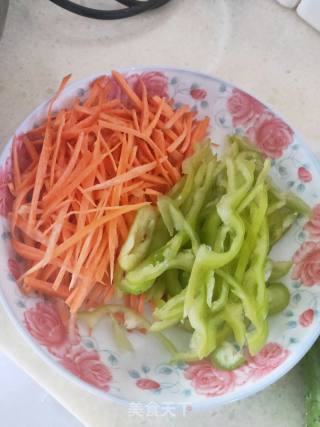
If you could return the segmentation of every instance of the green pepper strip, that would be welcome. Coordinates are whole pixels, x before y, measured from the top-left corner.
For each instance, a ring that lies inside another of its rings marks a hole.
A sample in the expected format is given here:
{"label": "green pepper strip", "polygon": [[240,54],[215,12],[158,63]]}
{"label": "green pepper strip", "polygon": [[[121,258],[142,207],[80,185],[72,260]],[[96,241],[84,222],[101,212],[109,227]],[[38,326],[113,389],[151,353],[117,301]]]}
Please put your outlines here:
{"label": "green pepper strip", "polygon": [[180,308],[183,308],[183,304],[185,296],[185,289],[184,289],[177,295],[171,298],[161,307],[156,309],[154,313],[154,315],[157,319],[164,320],[177,310],[181,312],[181,320],[182,318],[182,314],[183,310]]}
{"label": "green pepper strip", "polygon": [[256,259],[255,265],[253,267],[255,274],[257,286],[257,303],[261,311],[261,315],[265,318],[268,312],[268,300],[266,292],[265,269],[265,265],[267,257],[269,250],[269,233],[266,219],[264,219],[258,241],[255,249]]}
{"label": "green pepper strip", "polygon": [[254,186],[246,197],[239,206],[238,209],[238,213],[241,213],[256,197],[263,189],[263,185],[266,177],[270,169],[271,163],[270,159],[266,159],[264,163],[263,168],[258,177]]}
{"label": "green pepper strip", "polygon": [[[142,327],[148,330],[150,330],[151,325],[150,322],[130,308],[119,305],[113,304],[108,304],[90,312],[81,312],[77,315],[79,319],[85,321],[90,329],[93,329],[97,324],[104,316],[108,314],[123,313],[125,317],[125,321],[127,316],[133,318],[135,323],[137,323],[137,327]],[[177,354],[177,349],[169,339],[159,332],[155,332],[150,331],[156,337],[161,341],[163,345],[167,350],[173,357]]]}
{"label": "green pepper strip", "polygon": [[190,350],[191,354],[195,353],[200,360],[212,352],[216,346],[216,340],[217,324],[223,323],[223,318],[217,315],[215,319],[211,319],[209,310],[206,304],[206,297],[205,292],[201,291],[195,299],[192,309],[189,312],[189,320],[191,325],[194,329],[190,342]]}
{"label": "green pepper strip", "polygon": [[221,220],[216,210],[216,208],[214,208],[214,210],[209,214],[208,215],[201,229],[200,234],[201,240],[203,243],[209,245],[213,250],[217,236],[218,230],[221,223]]}
{"label": "green pepper strip", "polygon": [[158,216],[150,245],[150,246],[148,251],[150,255],[152,253],[163,246],[170,240],[170,236],[168,232],[167,228],[163,222],[161,216]]}
{"label": "green pepper strip", "polygon": [[195,178],[197,172],[203,162],[207,162],[213,156],[210,141],[206,141],[206,142],[197,146],[197,149],[193,156],[187,159],[183,162],[182,169],[185,174],[184,179],[184,184],[179,192],[176,191],[172,194],[170,191],[169,196],[175,200],[177,206],[180,207],[185,204],[185,203],[191,194],[194,188]]}
{"label": "green pepper strip", "polygon": [[292,261],[277,261],[269,260],[271,271],[271,273],[268,279],[271,282],[275,281],[285,276],[289,271],[292,265]]}
{"label": "green pepper strip", "polygon": [[145,206],[138,210],[134,221],[131,227],[127,238],[121,249],[118,259],[119,264],[123,271],[127,271],[131,270],[142,261],[145,257],[150,246],[158,215],[156,209],[151,206]]}
{"label": "green pepper strip", "polygon": [[236,341],[242,348],[246,339],[246,326],[244,320],[243,308],[241,303],[235,303],[229,302],[224,309],[224,318],[226,322],[231,328],[233,332]]}
{"label": "green pepper strip", "polygon": [[224,251],[224,243],[227,235],[229,231],[230,230],[228,226],[224,225],[222,225],[219,229],[219,230],[216,236],[215,243],[213,249],[215,252],[219,252],[220,253]]}
{"label": "green pepper strip", "polygon": [[229,291],[229,287],[227,283],[223,282],[222,285],[220,295],[216,300],[211,303],[210,308],[212,314],[221,310],[226,306],[228,299]]}
{"label": "green pepper strip", "polygon": [[160,331],[166,329],[170,326],[172,326],[178,323],[182,320],[183,310],[183,304],[185,292],[184,290],[174,297],[170,298],[163,306],[155,310],[154,315],[159,321],[152,323],[150,330],[153,331]]}
{"label": "green pepper strip", "polygon": [[267,212],[267,215],[270,215],[276,211],[280,209],[286,205],[286,202],[284,200],[280,200],[274,203],[269,205]]}
{"label": "green pepper strip", "polygon": [[215,284],[215,278],[214,271],[210,271],[208,274],[206,281],[206,299],[208,307],[211,307],[212,300],[214,292]]}
{"label": "green pepper strip", "polygon": [[286,205],[276,211],[267,216],[270,233],[270,246],[273,246],[290,228],[295,221],[299,213],[292,212]]}
{"label": "green pepper strip", "polygon": [[239,149],[242,151],[250,151],[257,154],[257,155],[261,156],[261,154],[258,148],[255,146],[247,139],[238,135],[232,135],[228,138],[231,143],[234,144],[238,145]]}
{"label": "green pepper strip", "polygon": [[154,301],[154,303],[158,305],[159,302],[163,297],[166,291],[166,283],[162,275],[156,281],[152,287],[146,292],[146,297],[147,301],[151,301],[150,300]]}
{"label": "green pepper strip", "polygon": [[171,270],[167,270],[162,276],[164,281],[165,281],[167,294],[171,297],[173,297],[181,292],[182,288],[182,287],[179,280],[179,272],[176,268]]}
{"label": "green pepper strip", "polygon": [[267,191],[265,186],[263,186],[261,192],[256,196],[257,200],[257,205],[255,204],[250,205],[250,224],[246,227],[247,235],[240,254],[237,265],[235,273],[235,279],[241,284],[248,264],[252,255],[252,252],[255,247],[260,229],[267,209],[268,204]]}
{"label": "green pepper strip", "polygon": [[174,203],[170,198],[164,196],[158,199],[158,207],[163,220],[166,225],[171,236],[173,235],[175,230],[179,232],[184,230],[191,241],[194,255],[198,249],[199,245],[199,240],[193,228],[187,221],[180,210],[176,207]]}
{"label": "green pepper strip", "polygon": [[144,292],[152,286],[156,278],[163,274],[166,270],[170,268],[170,261],[176,257],[181,247],[186,240],[186,234],[183,232],[179,232],[165,245],[154,252],[134,269],[127,273],[127,274],[121,283],[121,287],[128,293],[139,294]]}
{"label": "green pepper strip", "polygon": [[267,321],[260,316],[258,308],[253,297],[246,294],[246,293],[236,280],[230,275],[221,270],[217,270],[216,274],[222,277],[230,284],[232,291],[241,301],[244,309],[245,315],[251,322],[255,328],[253,332],[248,332],[246,335],[250,354],[254,355],[258,353],[265,343],[268,335],[268,325]]}
{"label": "green pepper strip", "polygon": [[259,317],[257,308],[254,300],[252,296],[247,295],[243,288],[240,285],[230,274],[222,270],[216,270],[216,274],[221,277],[230,285],[232,293],[239,298],[243,305],[246,316],[256,328],[259,323]]}
{"label": "green pepper strip", "polygon": [[304,216],[309,216],[311,212],[311,208],[301,199],[291,192],[287,192],[285,193],[276,188],[276,187],[269,176],[267,179],[268,188],[272,195],[279,200],[285,202],[285,205],[293,211]]}
{"label": "green pepper strip", "polygon": [[236,340],[240,346],[244,346],[246,330],[243,315],[242,305],[238,303],[227,303],[225,309],[211,317],[208,311],[203,311],[203,295],[199,294],[189,316],[190,325],[194,328],[190,343],[190,351],[177,353],[174,357],[175,361],[180,360],[189,361],[202,359],[214,351],[221,339],[227,336],[233,330]]}
{"label": "green pepper strip", "polygon": [[[128,293],[138,294],[142,293],[151,287],[157,277],[158,277],[170,268],[179,268],[174,266],[173,266],[171,262],[177,255],[182,246],[188,241],[188,234],[184,231],[180,231],[164,246],[155,251],[134,269],[128,272],[128,273],[121,283],[121,287]],[[202,184],[197,189],[193,197],[193,203],[191,208],[186,217],[186,221],[190,224],[191,227],[195,227],[198,215],[203,205],[203,203],[208,192],[212,186],[215,176],[214,170],[216,163],[216,159],[214,158],[208,162]]]}
{"label": "green pepper strip", "polygon": [[[199,283],[203,283],[207,279],[208,271],[213,271],[225,265],[235,258],[241,248],[245,232],[245,228],[243,222],[239,216],[234,210],[245,196],[252,184],[253,180],[253,172],[248,162],[240,161],[236,163],[245,180],[243,185],[238,189],[223,196],[217,206],[218,213],[223,222],[234,232],[234,237],[229,250],[223,253],[218,253],[213,251],[205,245],[201,245],[197,253],[187,288],[184,311],[184,316],[187,316],[193,304],[199,289]],[[233,160],[226,159],[227,167],[232,173],[233,167]]]}

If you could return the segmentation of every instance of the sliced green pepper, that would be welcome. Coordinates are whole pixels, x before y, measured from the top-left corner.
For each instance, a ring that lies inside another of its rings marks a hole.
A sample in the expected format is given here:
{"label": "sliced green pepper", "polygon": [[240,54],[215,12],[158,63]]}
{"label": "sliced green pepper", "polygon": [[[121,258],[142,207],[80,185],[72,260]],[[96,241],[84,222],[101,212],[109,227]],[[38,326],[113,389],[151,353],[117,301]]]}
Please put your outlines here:
{"label": "sliced green pepper", "polygon": [[221,286],[220,293],[219,297],[212,302],[211,301],[210,307],[211,313],[214,313],[219,311],[223,309],[226,305],[228,300],[229,292],[229,288],[228,284],[224,281],[223,281]]}
{"label": "sliced green pepper", "polygon": [[152,253],[163,246],[170,240],[170,236],[166,227],[161,217],[162,216],[158,216],[155,227],[153,235],[151,241],[148,253],[150,254]]}
{"label": "sliced green pepper", "polygon": [[283,208],[278,209],[267,216],[268,221],[268,225],[270,232],[270,245],[271,247],[287,232],[298,217],[298,213],[292,211],[286,206],[281,207]]}
{"label": "sliced green pepper", "polygon": [[182,287],[179,278],[179,271],[176,269],[171,269],[173,270],[168,270],[164,273],[162,277],[166,284],[166,290],[167,294],[171,297],[173,297],[178,294],[182,291]]}
{"label": "sliced green pepper", "polygon": [[127,239],[121,249],[118,259],[119,264],[123,271],[127,271],[131,270],[135,267],[145,258],[151,243],[155,227],[158,214],[155,208],[151,206],[144,206],[138,210],[134,221],[130,229]]}
{"label": "sliced green pepper", "polygon": [[271,315],[277,314],[284,310],[288,305],[290,300],[290,294],[288,289],[284,284],[280,283],[272,283],[268,286],[267,291],[269,302],[269,309],[268,313]]}
{"label": "sliced green pepper", "polygon": [[258,353],[265,343],[267,338],[268,332],[268,326],[267,322],[260,314],[259,309],[255,301],[255,298],[247,294],[243,288],[236,281],[231,275],[221,270],[217,270],[215,274],[219,275],[223,278],[229,283],[233,293],[241,300],[244,310],[245,315],[250,321],[253,325],[255,329],[251,333],[251,331],[246,334],[250,354],[254,355]]}
{"label": "sliced green pepper", "polygon": [[216,210],[216,208],[213,208],[211,213],[207,215],[207,217],[203,224],[202,229],[201,227],[200,234],[201,242],[205,244],[210,246],[213,250],[217,236],[218,230],[221,223],[221,220]]}
{"label": "sliced green pepper", "polygon": [[[164,246],[158,249],[150,255],[141,263],[127,274],[121,283],[121,287],[128,293],[138,294],[144,292],[152,286],[156,278],[170,268],[180,268],[171,263],[177,255],[182,246],[189,240],[188,234],[184,231],[180,231],[174,236]],[[207,193],[210,189],[215,178],[214,167],[216,164],[216,159],[213,159],[208,162],[203,180],[201,184],[193,196],[193,203],[191,208],[186,216],[186,220],[191,227],[195,227],[199,213],[202,207]]]}
{"label": "sliced green pepper", "polygon": [[273,282],[287,275],[290,270],[292,265],[292,261],[276,261],[270,260],[269,259],[271,272],[268,278],[269,282]]}
{"label": "sliced green pepper", "polygon": [[210,358],[213,363],[218,369],[222,370],[231,371],[238,368],[244,364],[246,360],[239,348],[235,345],[227,341],[226,341],[216,349],[212,354]]}
{"label": "sliced green pepper", "polygon": [[128,272],[122,281],[120,286],[128,293],[137,294],[143,293],[152,286],[155,280],[167,270],[170,268],[170,263],[177,255],[181,247],[186,240],[186,234],[183,232],[179,232],[165,245],[154,252],[150,255],[134,269]]}
{"label": "sliced green pepper", "polygon": [[261,192],[256,196],[257,202],[250,205],[250,219],[248,224],[246,227],[247,232],[245,240],[242,248],[241,253],[237,261],[237,264],[235,272],[235,279],[240,283],[242,282],[246,269],[248,265],[257,241],[259,232],[261,228],[262,224],[267,208],[267,194],[266,187],[262,185]]}
{"label": "sliced green pepper", "polygon": [[174,233],[174,231],[185,231],[189,238],[191,242],[194,254],[196,252],[199,246],[199,239],[197,235],[192,227],[187,221],[180,210],[176,207],[174,203],[170,198],[164,196],[158,199],[158,206],[160,213],[167,228],[171,237]]}
{"label": "sliced green pepper", "polygon": [[[193,304],[195,298],[199,290],[199,283],[208,279],[208,272],[219,268],[225,265],[234,259],[237,255],[242,245],[245,232],[245,228],[240,216],[234,211],[245,196],[253,181],[253,171],[251,166],[247,161],[237,162],[238,168],[244,178],[244,182],[240,188],[230,192],[223,196],[217,206],[217,211],[224,224],[232,230],[234,236],[228,251],[221,253],[214,252],[207,245],[201,245],[197,253],[187,289],[184,311],[184,315],[187,316]],[[229,170],[229,177],[233,175],[234,166],[233,162],[227,158],[227,170]]]}

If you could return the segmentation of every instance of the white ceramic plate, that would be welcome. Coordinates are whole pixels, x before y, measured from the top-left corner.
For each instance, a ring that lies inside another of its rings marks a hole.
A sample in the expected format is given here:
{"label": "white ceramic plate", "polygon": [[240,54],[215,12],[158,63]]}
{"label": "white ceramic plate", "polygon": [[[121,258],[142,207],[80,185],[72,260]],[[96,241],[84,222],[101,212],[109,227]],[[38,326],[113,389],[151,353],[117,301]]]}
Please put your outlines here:
{"label": "white ceramic plate", "polygon": [[[259,101],[224,81],[199,73],[183,70],[164,68],[153,69],[141,68],[124,71],[133,85],[136,79],[133,75],[140,74],[150,92],[173,97],[177,105],[187,103],[197,110],[200,116],[209,116],[211,120],[211,137],[223,147],[226,135],[236,133],[247,135],[265,153],[272,158],[271,175],[277,185],[284,190],[290,189],[314,207],[312,217],[306,224],[300,219],[273,250],[272,257],[276,259],[294,259],[294,267],[285,280],[291,292],[291,302],[284,312],[271,318],[268,342],[262,351],[243,367],[231,372],[220,372],[207,362],[172,365],[168,363],[169,355],[159,342],[150,336],[131,334],[130,339],[135,349],[134,353],[120,353],[113,340],[109,320],[104,318],[90,337],[84,325],[79,325],[80,337],[77,343],[70,343],[66,330],[50,302],[37,296],[27,297],[21,294],[15,282],[21,271],[20,261],[10,248],[10,235],[6,216],[10,208],[11,199],[6,186],[10,179],[11,162],[10,155],[11,139],[1,155],[0,184],[0,293],[2,302],[19,330],[38,352],[39,356],[58,369],[66,378],[75,380],[94,394],[123,403],[128,403],[131,412],[141,410],[142,406],[152,412],[170,405],[169,410],[184,410],[212,407],[251,395],[271,384],[291,369],[307,351],[319,334],[320,268],[320,204],[320,192],[317,184],[320,180],[320,169],[317,161],[304,144],[299,136],[284,120]],[[66,105],[75,96],[85,97],[89,83],[98,76],[91,76],[66,88],[55,105],[56,109]],[[45,117],[48,102],[44,102],[15,130],[18,135],[31,129]],[[178,344],[187,338],[180,332],[172,331],[171,335]]]}

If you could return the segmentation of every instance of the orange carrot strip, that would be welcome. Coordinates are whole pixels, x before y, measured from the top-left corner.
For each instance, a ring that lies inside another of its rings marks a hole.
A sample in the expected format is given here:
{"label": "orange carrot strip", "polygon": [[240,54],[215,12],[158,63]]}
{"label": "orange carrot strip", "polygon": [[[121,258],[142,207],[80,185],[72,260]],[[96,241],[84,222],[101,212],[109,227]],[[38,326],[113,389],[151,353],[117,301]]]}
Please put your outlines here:
{"label": "orange carrot strip", "polygon": [[138,96],[136,94],[130,87],[122,75],[116,71],[112,71],[112,75],[118,84],[123,90],[127,95],[134,105],[140,110],[142,109],[142,102]]}
{"label": "orange carrot strip", "polygon": [[142,105],[141,120],[140,127],[143,133],[149,123],[149,108],[147,96],[147,90],[143,80],[140,80],[140,84],[142,88]]}
{"label": "orange carrot strip", "polygon": [[57,242],[62,228],[64,219],[69,206],[69,201],[59,212],[48,241],[48,245],[45,253],[40,263],[37,264],[27,271],[28,275],[29,275],[36,271],[40,268],[48,264],[51,259],[52,259],[55,248],[57,246]]}
{"label": "orange carrot strip", "polygon": [[140,128],[138,120],[137,113],[135,109],[134,109],[132,110],[131,110],[133,121],[134,127],[140,134]]}
{"label": "orange carrot strip", "polygon": [[51,99],[49,103],[48,110],[48,122],[52,121],[51,120],[51,113],[54,103],[64,89],[68,82],[71,77],[71,74],[67,75],[62,79],[62,80],[57,91]]}
{"label": "orange carrot strip", "polygon": [[206,136],[209,123],[209,119],[207,116],[206,118],[199,122],[197,126],[193,132],[192,133],[191,140],[191,144],[193,144],[199,141],[200,141]]}
{"label": "orange carrot strip", "polygon": [[150,195],[161,196],[163,193],[160,191],[155,190],[150,188],[148,188],[144,190],[144,194]]}
{"label": "orange carrot strip", "polygon": [[37,208],[42,187],[47,168],[49,157],[51,150],[51,134],[49,128],[47,128],[46,131],[42,149],[39,160],[33,193],[32,196],[31,207],[28,220],[27,226],[27,230],[29,233],[34,225],[35,221],[35,212]]}
{"label": "orange carrot strip", "polygon": [[163,107],[165,103],[165,99],[163,98],[160,103],[157,111],[154,117],[148,126],[143,132],[143,135],[149,138],[152,133],[153,129],[157,126],[159,120],[162,113]]}
{"label": "orange carrot strip", "polygon": [[53,181],[53,179],[50,183],[50,185],[51,191],[47,193],[47,196],[50,197],[51,192],[57,192],[64,186],[68,179],[77,162],[80,151],[84,138],[84,134],[82,131],[79,135],[77,142],[73,150],[71,158],[70,158],[67,166],[60,177],[59,178],[53,186],[52,187]]}
{"label": "orange carrot strip", "polygon": [[[70,175],[68,184],[58,193],[54,200],[55,205],[61,201],[73,191],[77,188],[78,185],[92,173],[108,154],[109,153],[105,153],[98,159],[93,161],[91,157],[91,162],[86,161],[85,163],[80,162],[77,164],[78,168],[79,169],[75,168],[73,173]],[[48,213],[52,208],[53,197],[48,194],[43,198],[43,202],[45,202],[44,210]],[[88,166],[83,169],[84,164]]]}
{"label": "orange carrot strip", "polygon": [[145,295],[143,294],[142,293],[139,297],[138,306],[137,305],[137,310],[142,316],[144,313],[144,309]]}
{"label": "orange carrot strip", "polygon": [[180,149],[181,153],[185,153],[188,149],[190,145],[191,141],[191,133],[192,129],[193,115],[189,114],[187,114],[186,117],[186,129],[187,131],[185,139]]}
{"label": "orange carrot strip", "polygon": [[23,141],[23,143],[33,164],[35,164],[39,159],[39,155],[36,149],[32,143],[26,138],[24,138]]}
{"label": "orange carrot strip", "polygon": [[33,290],[41,292],[43,294],[50,296],[55,296],[60,297],[64,299],[68,297],[69,293],[68,289],[67,289],[60,287],[60,289],[56,290],[52,289],[52,284],[48,282],[41,280],[33,278],[26,277],[24,280],[24,284],[25,284],[33,289]]}
{"label": "orange carrot strip", "polygon": [[189,107],[185,105],[180,108],[179,108],[175,111],[173,116],[165,123],[165,128],[168,129],[172,128],[172,127],[184,114],[188,112],[189,108]]}
{"label": "orange carrot strip", "polygon": [[67,265],[70,264],[71,258],[73,254],[72,255],[72,251],[69,251],[66,255],[62,265],[56,277],[52,286],[53,291],[54,290],[58,290],[60,286],[64,276],[66,274],[67,270]]}
{"label": "orange carrot strip", "polygon": [[115,185],[129,181],[142,175],[147,172],[151,171],[153,169],[157,166],[157,162],[153,162],[140,166],[134,168],[129,171],[110,179],[103,183],[95,185],[86,189],[86,191],[92,191],[110,188],[111,187]]}
{"label": "orange carrot strip", "polygon": [[183,131],[179,136],[167,149],[168,152],[171,153],[175,151],[184,141],[187,135],[187,128],[185,125]]}
{"label": "orange carrot strip", "polygon": [[[71,247],[81,240],[92,231],[93,231],[104,224],[110,221],[118,216],[128,212],[133,211],[147,204],[148,203],[139,203],[126,206],[121,206],[110,208],[110,212],[102,218],[94,220],[89,224],[84,227],[68,239],[58,246],[56,248],[53,252],[51,259],[58,257]],[[32,267],[32,273],[43,267],[43,262],[41,261]],[[24,273],[25,276],[29,274],[29,270]]]}
{"label": "orange carrot strip", "polygon": [[61,122],[58,129],[54,148],[54,151],[51,164],[50,179],[50,188],[53,186],[55,169],[56,169],[56,164],[59,150],[61,142],[62,131],[65,124],[65,115],[66,114],[62,113]]}
{"label": "orange carrot strip", "polygon": [[14,185],[15,189],[16,189],[20,186],[21,182],[21,176],[19,162],[17,150],[17,138],[18,137],[14,136],[12,148],[13,171]]}

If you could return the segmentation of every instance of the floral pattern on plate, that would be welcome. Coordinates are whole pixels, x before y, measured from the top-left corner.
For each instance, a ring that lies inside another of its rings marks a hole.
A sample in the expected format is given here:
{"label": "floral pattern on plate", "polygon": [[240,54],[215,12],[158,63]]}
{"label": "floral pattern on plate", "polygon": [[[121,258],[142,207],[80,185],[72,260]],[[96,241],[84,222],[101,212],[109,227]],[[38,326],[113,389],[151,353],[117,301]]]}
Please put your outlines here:
{"label": "floral pattern on plate", "polygon": [[235,387],[244,385],[247,381],[257,381],[261,378],[270,373],[279,366],[289,356],[289,351],[282,348],[278,343],[269,343],[255,356],[249,358],[246,364],[239,368],[232,371],[223,371],[216,368],[208,361],[204,361],[196,363],[190,364],[185,373],[185,378],[191,381],[193,387],[198,394],[202,394],[208,397],[220,396],[234,389]]}
{"label": "floral pattern on plate", "polygon": [[105,391],[109,391],[109,384],[112,379],[112,375],[108,367],[102,363],[99,354],[95,351],[89,351],[80,345],[80,337],[77,325],[71,340],[70,334],[52,303],[48,302],[38,302],[35,306],[24,312],[24,323],[31,336],[41,345],[47,348],[48,352],[55,356],[60,364],[69,371],[86,382]]}

